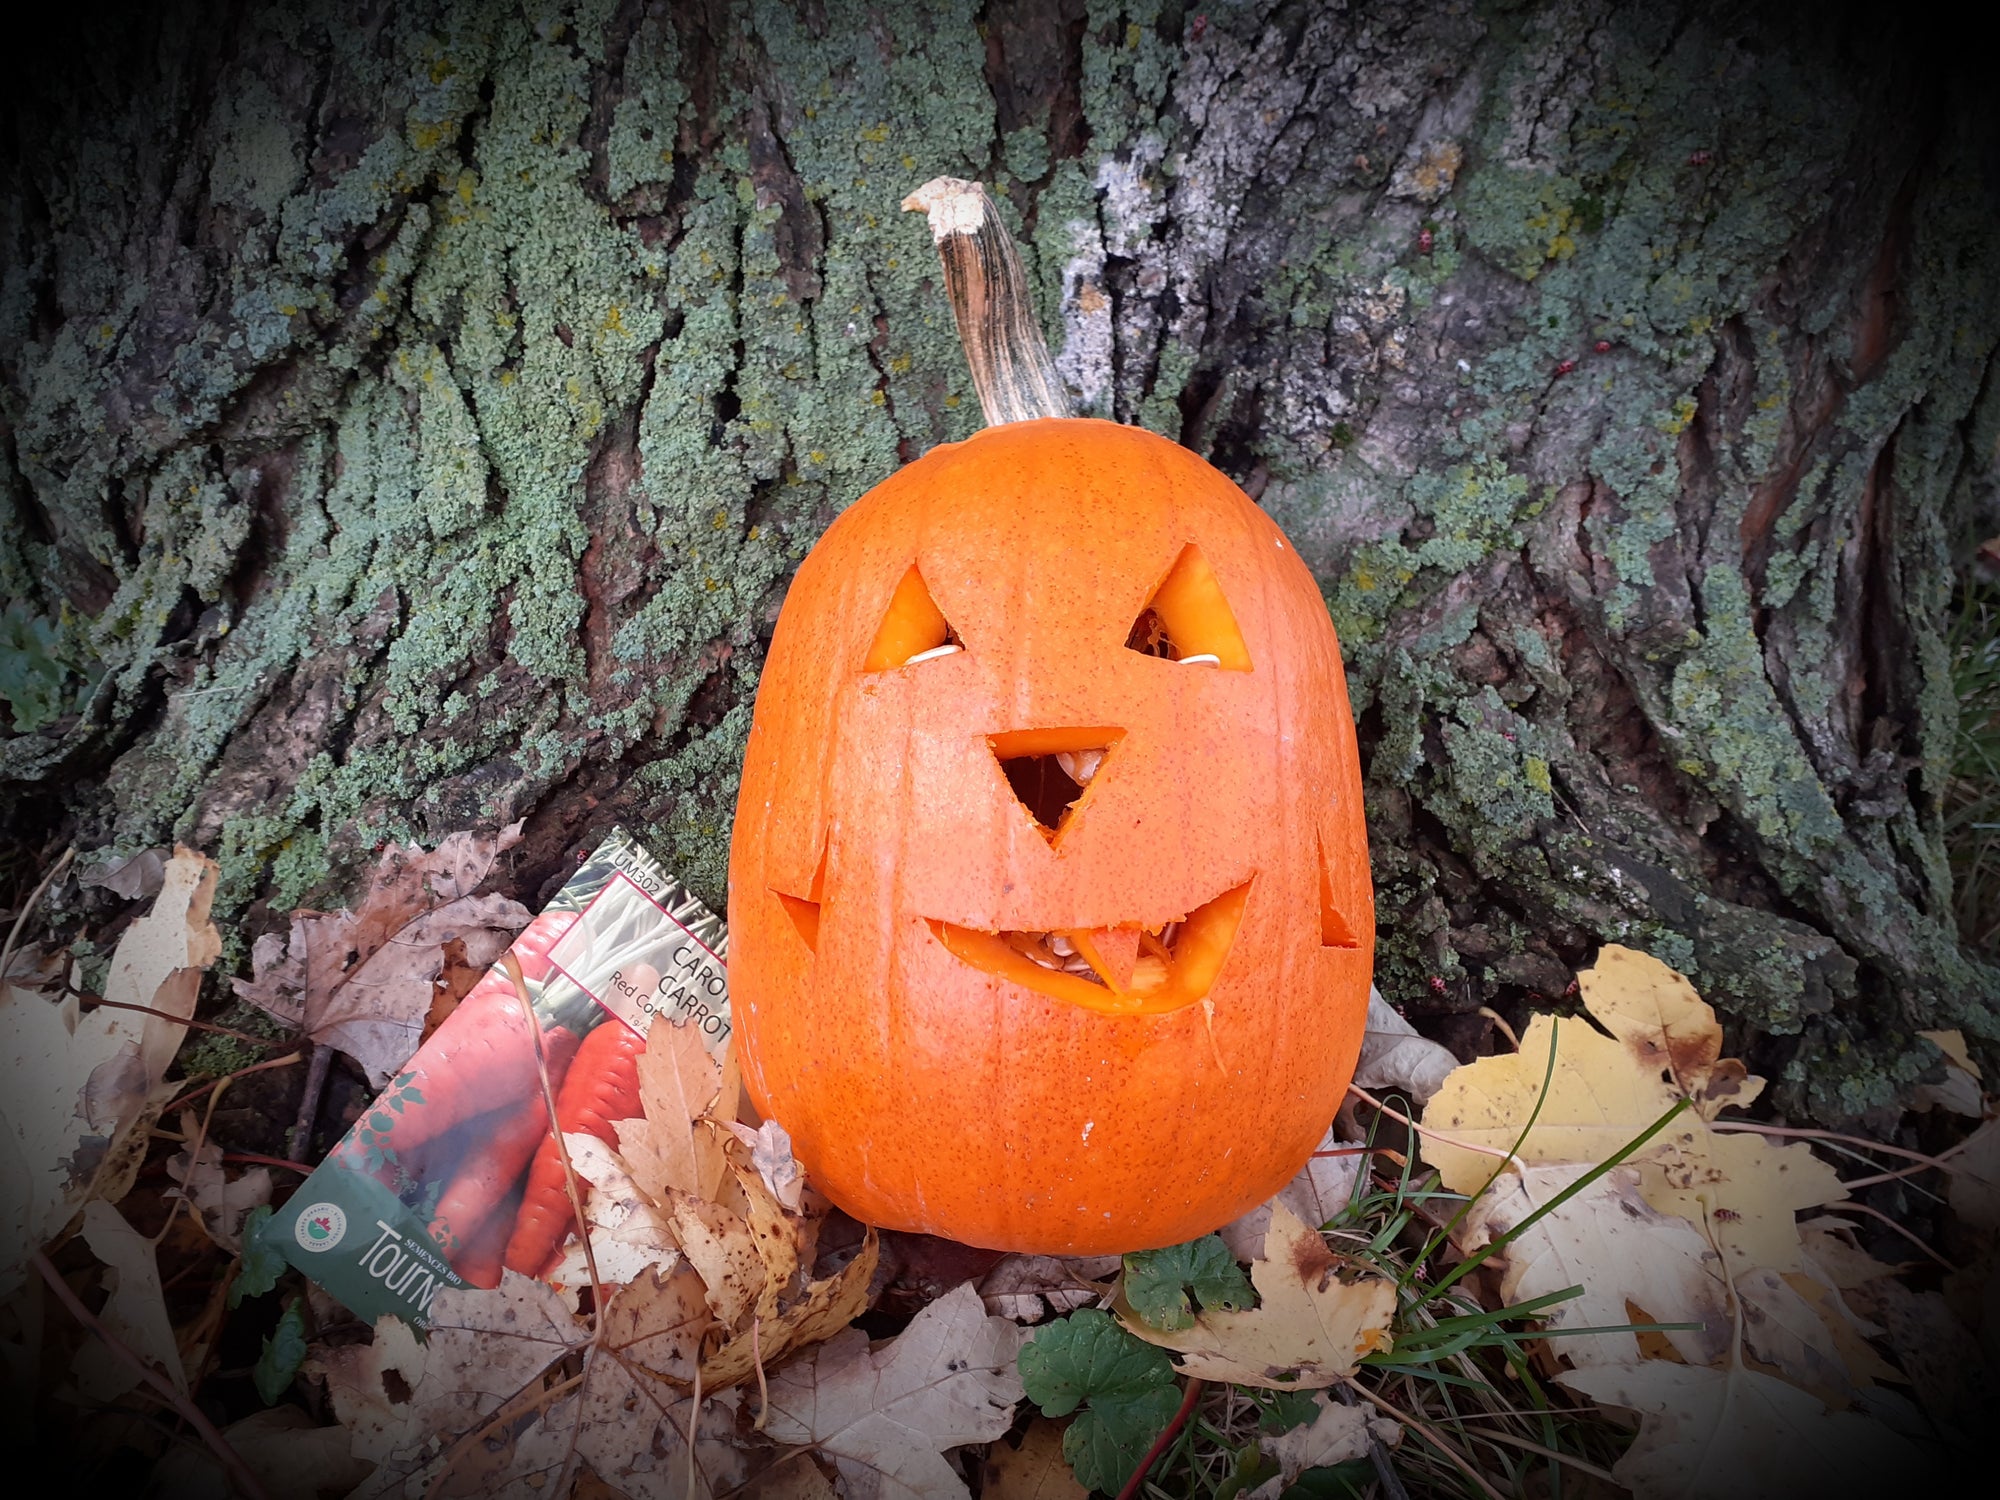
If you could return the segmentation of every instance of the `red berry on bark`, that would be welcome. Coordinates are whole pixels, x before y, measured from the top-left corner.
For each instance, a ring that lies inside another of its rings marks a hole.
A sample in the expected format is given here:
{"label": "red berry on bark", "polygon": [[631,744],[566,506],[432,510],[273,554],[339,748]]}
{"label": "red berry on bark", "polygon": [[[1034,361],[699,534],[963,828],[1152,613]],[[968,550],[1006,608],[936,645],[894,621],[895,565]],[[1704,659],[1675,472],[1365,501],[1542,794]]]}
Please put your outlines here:
{"label": "red berry on bark", "polygon": [[1555,368],[1555,375],[1564,376],[1574,371],[1577,362],[1573,359],[1567,359],[1560,362]]}
{"label": "red berry on bark", "polygon": [[1594,352],[1601,355],[1610,352],[1612,348],[1612,344],[1607,340],[1598,340],[1594,346]]}
{"label": "red berry on bark", "polygon": [[1712,153],[1706,149],[1697,149],[1689,153],[1688,161],[1690,165],[1699,166],[1707,165],[1712,159]]}
{"label": "red berry on bark", "polygon": [[1205,14],[1199,14],[1192,19],[1189,30],[1189,42],[1199,42],[1204,35],[1208,25],[1208,19]]}
{"label": "red berry on bark", "polygon": [[1420,229],[1417,239],[1417,246],[1420,252],[1427,255],[1433,252],[1434,240],[1434,235],[1432,230],[1428,228]]}

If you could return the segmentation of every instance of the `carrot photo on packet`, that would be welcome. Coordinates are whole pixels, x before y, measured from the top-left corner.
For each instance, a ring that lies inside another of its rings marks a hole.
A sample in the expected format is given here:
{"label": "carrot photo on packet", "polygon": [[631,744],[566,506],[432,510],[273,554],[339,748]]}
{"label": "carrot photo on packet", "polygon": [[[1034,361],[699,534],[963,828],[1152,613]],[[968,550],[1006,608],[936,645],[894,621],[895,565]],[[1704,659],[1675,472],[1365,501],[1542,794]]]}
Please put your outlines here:
{"label": "carrot photo on packet", "polygon": [[721,921],[622,830],[614,830],[453,1010],[292,1199],[278,1241],[289,1259],[364,1318],[392,1312],[423,1328],[436,1291],[449,1286],[498,1287],[505,1270],[543,1276],[556,1262],[576,1227],[557,1130],[616,1144],[614,1122],[639,1115],[638,1064],[655,1018],[695,1023],[713,1052],[729,1036],[725,932]]}

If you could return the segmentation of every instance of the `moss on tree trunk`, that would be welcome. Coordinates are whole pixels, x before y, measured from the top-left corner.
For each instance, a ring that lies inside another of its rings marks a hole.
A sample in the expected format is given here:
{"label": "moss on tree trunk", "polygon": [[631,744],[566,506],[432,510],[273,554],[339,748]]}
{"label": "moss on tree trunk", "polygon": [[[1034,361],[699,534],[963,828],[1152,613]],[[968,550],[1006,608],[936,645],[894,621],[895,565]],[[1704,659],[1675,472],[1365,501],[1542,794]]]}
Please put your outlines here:
{"label": "moss on tree trunk", "polygon": [[575,847],[622,818],[719,900],[734,786],[762,649],[791,570],[832,516],[899,463],[979,422],[924,229],[896,200],[940,172],[989,180],[1017,227],[1077,407],[1172,434],[1230,471],[1287,527],[1320,577],[1345,644],[1365,741],[1385,991],[1440,1020],[1554,1001],[1595,944],[1627,941],[1689,970],[1798,1108],[1831,1119],[1889,1104],[1934,1058],[1913,1032],[1937,1025],[2000,1041],[2000,979],[1955,934],[1938,804],[1956,714],[1940,629],[1956,546],[1991,495],[2000,416],[1994,138],[1971,93],[1870,19],[1720,5],[986,4],[251,4],[182,6],[25,55],[0,206],[0,588],[7,601],[0,769],[11,841],[127,850],[176,837],[221,855],[225,908],[246,915],[331,895],[376,842],[526,818],[522,893],[552,884]]}

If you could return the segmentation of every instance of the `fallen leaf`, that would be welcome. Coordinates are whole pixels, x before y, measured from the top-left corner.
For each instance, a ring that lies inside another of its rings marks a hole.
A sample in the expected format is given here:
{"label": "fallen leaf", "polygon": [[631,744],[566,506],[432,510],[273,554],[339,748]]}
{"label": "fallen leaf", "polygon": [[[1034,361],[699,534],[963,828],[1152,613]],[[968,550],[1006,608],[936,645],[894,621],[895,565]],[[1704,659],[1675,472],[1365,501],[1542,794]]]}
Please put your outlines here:
{"label": "fallen leaf", "polygon": [[1063,1314],[1098,1301],[1116,1275],[1122,1260],[1116,1256],[1073,1258],[1015,1254],[1004,1257],[978,1282],[978,1291],[988,1313],[1024,1323],[1038,1323],[1052,1313]]}
{"label": "fallen leaf", "polygon": [[0,1298],[20,1286],[27,1257],[54,1236],[92,1195],[122,1198],[144,1159],[148,1133],[174,1088],[161,1083],[194,1008],[203,970],[220,952],[220,938],[209,919],[216,875],[214,863],[184,850],[175,853],[152,911],[129,927],[115,950],[104,997],[165,1014],[102,1006],[84,1015],[73,994],[52,1001],[9,985],[0,990]]}
{"label": "fallen leaf", "polygon": [[[1785,1274],[1783,1279],[1819,1317],[1828,1333],[1836,1356],[1847,1376],[1845,1391],[1858,1398],[1882,1381],[1908,1383],[1901,1371],[1884,1359],[1869,1340],[1884,1336],[1885,1330],[1854,1312],[1838,1289],[1818,1278],[1811,1271]],[[1841,1401],[1829,1400],[1829,1405],[1841,1405]]]}
{"label": "fallen leaf", "polygon": [[1002,1440],[990,1446],[983,1467],[982,1500],[1087,1500],[1090,1492],[1077,1482],[1063,1453],[1064,1428],[1047,1417],[1035,1416],[1023,1433],[1018,1448]]}
{"label": "fallen leaf", "polygon": [[81,886],[106,889],[127,900],[138,900],[156,895],[164,883],[167,850],[148,849],[132,855],[111,857],[79,871],[78,882]]}
{"label": "fallen leaf", "polygon": [[1762,1092],[1763,1080],[1749,1078],[1740,1062],[1721,1060],[1722,1035],[1713,1010],[1704,1002],[1686,977],[1651,955],[1619,945],[1605,945],[1592,968],[1578,973],[1579,989],[1591,1014],[1616,1038],[1625,1044],[1641,1067],[1658,1072],[1677,1094],[1696,1100],[1708,1120],[1724,1105],[1747,1106]]}
{"label": "fallen leaf", "polygon": [[1878,1280],[1850,1294],[1852,1307],[1881,1328],[1881,1336],[1924,1412],[1936,1423],[1970,1428],[1987,1420],[2000,1393],[2000,1380],[1989,1366],[1978,1338],[1961,1322],[1940,1292],[1914,1290],[1899,1279]]}
{"label": "fallen leaf", "polygon": [[560,1360],[589,1341],[552,1287],[508,1271],[497,1290],[440,1291],[431,1306],[432,1327],[424,1343],[397,1317],[378,1319],[372,1344],[320,1350],[306,1367],[324,1374],[336,1416],[353,1434],[352,1453],[380,1465],[369,1486],[381,1494],[396,1493],[403,1480],[434,1459],[442,1445],[492,1416]]}
{"label": "fallen leaf", "polygon": [[[189,1387],[164,1299],[153,1243],[137,1233],[112,1205],[95,1199],[82,1209],[82,1236],[92,1252],[105,1266],[109,1297],[97,1315],[104,1328],[147,1363],[164,1372],[184,1395]],[[140,1376],[101,1340],[93,1338],[81,1347],[71,1369],[80,1390],[97,1401],[112,1402],[140,1384]]]}
{"label": "fallen leaf", "polygon": [[1853,1239],[1853,1227],[1848,1221],[1830,1215],[1804,1221],[1799,1226],[1805,1271],[1824,1284],[1844,1292],[1856,1289],[1881,1278],[1897,1275],[1901,1268],[1878,1261],[1860,1249]]}
{"label": "fallen leaf", "polygon": [[702,1365],[702,1389],[719,1391],[750,1378],[760,1363],[767,1368],[786,1354],[833,1337],[868,1308],[870,1283],[879,1262],[879,1243],[874,1229],[868,1228],[860,1252],[835,1275],[810,1283],[801,1298],[767,1322],[755,1319],[752,1329],[741,1331],[706,1358]]}
{"label": "fallen leaf", "polygon": [[987,1316],[970,1284],[960,1286],[920,1311],[901,1335],[880,1349],[871,1349],[865,1334],[851,1328],[771,1376],[766,1432],[777,1443],[814,1445],[834,1460],[851,1500],[958,1500],[968,1494],[963,1481],[941,1455],[946,1448],[996,1439],[1007,1431],[1023,1389],[1015,1363],[1024,1334],[1008,1321]]}
{"label": "fallen leaf", "polygon": [[717,1322],[727,1331],[738,1328],[758,1304],[768,1278],[763,1259],[747,1220],[715,1203],[670,1190],[667,1203],[668,1221],[686,1259],[699,1274],[706,1287],[708,1304]]}
{"label": "fallen leaf", "polygon": [[752,1479],[743,1494],[742,1500],[837,1500],[835,1489],[807,1449],[797,1449]]}
{"label": "fallen leaf", "polygon": [[1720,1130],[1711,1125],[1716,1110],[1754,1097],[1762,1085],[1730,1061],[1719,1061],[1720,1026],[1681,976],[1649,956],[1607,946],[1599,964],[1612,960],[1615,983],[1600,983],[1589,970],[1579,978],[1594,1015],[1601,1006],[1618,1035],[1605,1037],[1583,1020],[1534,1015],[1516,1053],[1484,1058],[1456,1070],[1426,1108],[1425,1124],[1446,1138],[1426,1135],[1421,1149],[1451,1190],[1475,1196],[1500,1159],[1471,1148],[1515,1152],[1525,1164],[1600,1163],[1625,1148],[1683,1096],[1697,1102],[1632,1158],[1641,1194],[1653,1208],[1700,1225],[1720,1248],[1732,1273],[1767,1265],[1782,1272],[1800,1269],[1796,1212],[1846,1197],[1836,1172],[1803,1144],[1780,1145],[1761,1135]]}
{"label": "fallen leaf", "polygon": [[723,1071],[708,1051],[698,1027],[663,1022],[653,1025],[637,1066],[642,1120],[617,1122],[620,1149],[640,1186],[661,1203],[675,1191],[703,1200],[713,1200],[728,1172],[722,1133],[705,1115],[722,1102]]}
{"label": "fallen leaf", "polygon": [[750,1152],[751,1162],[770,1192],[784,1208],[793,1213],[801,1213],[805,1180],[802,1170],[792,1155],[792,1144],[788,1133],[776,1120],[766,1120],[755,1128],[730,1120],[723,1124]]}
{"label": "fallen leaf", "polygon": [[2000,1230],[2000,1118],[1985,1122],[1968,1137],[1947,1161],[1947,1196],[1954,1213],[1970,1227],[1988,1231]]}
{"label": "fallen leaf", "polygon": [[[1657,1212],[1639,1195],[1636,1170],[1621,1165],[1525,1228],[1487,1263],[1500,1267],[1500,1301],[1510,1306],[1579,1285],[1583,1292],[1538,1314],[1552,1330],[1617,1327],[1628,1322],[1627,1303],[1641,1309],[1652,1322],[1702,1324],[1696,1331],[1670,1331],[1664,1335],[1688,1363],[1708,1364],[1727,1351],[1731,1335],[1731,1312],[1720,1258],[1699,1232],[1682,1218]],[[1504,1235],[1592,1169],[1576,1164],[1527,1167],[1508,1171],[1470,1207],[1458,1236],[1461,1249],[1470,1252]],[[1637,1338],[1629,1331],[1565,1335],[1551,1340],[1551,1349],[1580,1367],[1633,1363],[1641,1358]]]}
{"label": "fallen leaf", "polygon": [[1614,1467],[1614,1476],[1640,1500],[1761,1500],[1774,1495],[1855,1495],[1910,1491],[1923,1480],[1928,1455],[1881,1424],[1854,1413],[1829,1411],[1819,1399],[1777,1378],[1743,1368],[1711,1368],[1652,1360],[1571,1372],[1558,1376],[1559,1382],[1596,1401],[1642,1413],[1641,1434]]}
{"label": "fallen leaf", "polygon": [[[298,1406],[282,1405],[254,1414],[222,1429],[222,1436],[262,1483],[269,1500],[319,1500],[327,1493],[346,1493],[367,1479],[373,1464],[351,1456],[349,1432],[339,1425],[319,1426]],[[185,1443],[172,1446],[153,1471],[151,1492],[181,1500],[235,1500],[236,1492],[217,1459],[199,1444]]]}
{"label": "fallen leaf", "polygon": [[1338,1278],[1339,1264],[1317,1231],[1304,1225],[1289,1209],[1277,1205],[1266,1234],[1265,1257],[1252,1264],[1251,1277],[1260,1305],[1248,1311],[1198,1313],[1191,1329],[1171,1332],[1150,1328],[1121,1305],[1113,1308],[1121,1324],[1136,1336],[1181,1355],[1182,1372],[1200,1378],[1283,1390],[1322,1388],[1353,1373],[1359,1358],[1390,1345],[1388,1329],[1395,1307],[1394,1283],[1374,1276],[1351,1283]]}
{"label": "fallen leaf", "polygon": [[1280,1465],[1280,1486],[1293,1485],[1307,1469],[1331,1466],[1368,1455],[1372,1438],[1392,1447],[1401,1440],[1401,1427],[1394,1421],[1375,1415],[1365,1406],[1349,1406],[1317,1396],[1318,1409],[1312,1421],[1278,1434],[1260,1434],[1258,1442],[1265,1454]]}
{"label": "fallen leaf", "polygon": [[518,903],[497,895],[474,896],[499,854],[519,840],[518,821],[492,837],[456,832],[428,853],[415,846],[384,849],[364,891],[351,912],[293,912],[289,938],[267,933],[252,945],[253,979],[234,981],[236,995],[301,1030],[315,1042],[336,1047],[360,1063],[378,1090],[416,1049],[443,961],[443,945],[455,939],[464,944],[468,962],[485,967],[496,960],[532,915]]}
{"label": "fallen leaf", "polygon": [[1909,1095],[1909,1108],[1918,1113],[1939,1108],[1973,1119],[1979,1119],[1984,1112],[1980,1082],[1982,1074],[1971,1056],[1960,1030],[1920,1030],[1917,1035],[1937,1048],[1947,1060],[1943,1078],[1939,1081],[1918,1084]]}
{"label": "fallen leaf", "polygon": [[1448,1049],[1421,1036],[1412,1025],[1385,1002],[1378,989],[1371,987],[1363,1040],[1354,1075],[1355,1084],[1370,1091],[1401,1090],[1420,1104],[1427,1102],[1459,1063]]}
{"label": "fallen leaf", "polygon": [[[1272,1201],[1282,1203],[1307,1225],[1322,1227],[1347,1211],[1367,1160],[1367,1152],[1339,1139],[1331,1126],[1314,1154]],[[1218,1231],[1233,1256],[1240,1261],[1254,1261],[1261,1256],[1273,1204],[1267,1201]]]}
{"label": "fallen leaf", "polygon": [[1757,1361],[1832,1407],[1845,1407],[1857,1388],[1831,1328],[1812,1303],[1791,1285],[1788,1278],[1769,1268],[1759,1268],[1739,1274],[1734,1285],[1742,1309],[1744,1345]]}
{"label": "fallen leaf", "polygon": [[1937,1047],[1955,1068],[1968,1074],[1976,1081],[1984,1076],[1976,1062],[1971,1058],[1968,1047],[1960,1030],[1954,1028],[1947,1030],[1919,1030],[1917,1035]]}
{"label": "fallen leaf", "polygon": [[[269,1169],[257,1166],[230,1180],[223,1170],[223,1151],[214,1141],[204,1141],[198,1156],[185,1149],[168,1159],[165,1171],[180,1186],[168,1195],[187,1199],[204,1231],[221,1247],[234,1253],[242,1249],[241,1232],[245,1216],[254,1208],[269,1203],[274,1185]],[[184,1139],[191,1145],[200,1133],[200,1124],[193,1111],[182,1111],[181,1128]]]}
{"label": "fallen leaf", "polygon": [[[564,1139],[576,1175],[589,1185],[585,1197],[585,1217],[591,1227],[591,1246],[599,1276],[610,1285],[630,1282],[655,1265],[670,1266],[680,1252],[666,1215],[637,1185],[623,1159],[593,1135],[565,1132]],[[556,1285],[569,1287],[589,1284],[589,1264],[573,1229],[557,1263],[548,1271],[547,1279]]]}

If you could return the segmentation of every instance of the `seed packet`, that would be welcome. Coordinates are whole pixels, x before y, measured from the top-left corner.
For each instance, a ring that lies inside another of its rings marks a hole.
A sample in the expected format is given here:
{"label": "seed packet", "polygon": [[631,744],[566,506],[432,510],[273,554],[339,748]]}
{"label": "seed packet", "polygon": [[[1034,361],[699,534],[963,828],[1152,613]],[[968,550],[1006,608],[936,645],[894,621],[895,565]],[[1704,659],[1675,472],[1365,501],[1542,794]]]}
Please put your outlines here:
{"label": "seed packet", "polygon": [[486,973],[273,1219],[265,1230],[288,1260],[365,1320],[393,1313],[422,1330],[439,1289],[498,1286],[505,1267],[539,1276],[555,1263],[575,1224],[543,1090],[543,1073],[560,1108],[566,1087],[580,1092],[630,1062],[658,1018],[697,1028],[711,1052],[719,1055],[730,1033],[725,931],[722,921],[621,829],[615,829],[509,948],[525,982],[518,988],[502,960]]}

